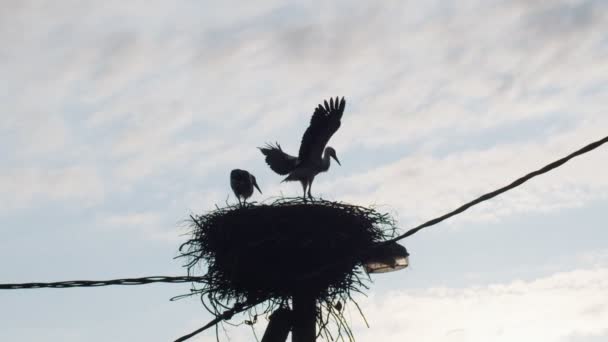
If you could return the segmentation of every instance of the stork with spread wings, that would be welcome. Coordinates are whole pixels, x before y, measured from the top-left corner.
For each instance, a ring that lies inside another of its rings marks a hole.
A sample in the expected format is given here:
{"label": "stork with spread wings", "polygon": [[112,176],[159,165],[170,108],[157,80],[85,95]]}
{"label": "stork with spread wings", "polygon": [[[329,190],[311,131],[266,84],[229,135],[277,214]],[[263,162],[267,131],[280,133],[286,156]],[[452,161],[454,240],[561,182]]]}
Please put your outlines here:
{"label": "stork with spread wings", "polygon": [[288,175],[283,181],[300,181],[304,192],[304,199],[308,196],[312,200],[311,189],[312,183],[316,175],[329,169],[330,165],[330,156],[340,165],[335,149],[326,145],[334,133],[339,129],[345,106],[345,102],[344,98],[340,99],[336,96],[335,101],[332,97],[329,102],[325,100],[324,105],[319,104],[312,116],[309,126],[303,136],[297,158],[284,152],[278,143],[275,145],[268,144],[260,149],[264,155],[267,163],[273,171],[280,175]]}

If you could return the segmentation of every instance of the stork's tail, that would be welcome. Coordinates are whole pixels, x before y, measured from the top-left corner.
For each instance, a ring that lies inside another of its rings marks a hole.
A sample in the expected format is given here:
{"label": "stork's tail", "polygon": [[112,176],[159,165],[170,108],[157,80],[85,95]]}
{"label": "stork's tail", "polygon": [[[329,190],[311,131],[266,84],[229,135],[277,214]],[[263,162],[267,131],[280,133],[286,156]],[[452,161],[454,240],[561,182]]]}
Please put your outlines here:
{"label": "stork's tail", "polygon": [[293,172],[292,172],[285,178],[281,181],[281,183],[285,182],[296,181],[301,181],[301,179]]}

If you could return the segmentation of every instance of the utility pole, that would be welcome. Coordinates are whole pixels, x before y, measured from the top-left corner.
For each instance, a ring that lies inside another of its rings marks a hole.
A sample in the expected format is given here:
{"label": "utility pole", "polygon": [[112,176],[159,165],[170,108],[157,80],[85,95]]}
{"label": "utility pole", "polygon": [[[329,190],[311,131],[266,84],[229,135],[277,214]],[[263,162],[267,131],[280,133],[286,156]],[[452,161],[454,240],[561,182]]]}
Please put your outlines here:
{"label": "utility pole", "polygon": [[314,295],[306,292],[301,292],[293,296],[293,319],[292,342],[316,342],[316,299]]}
{"label": "utility pole", "polygon": [[262,338],[261,342],[286,342],[289,332],[292,326],[293,316],[292,311],[287,307],[281,307],[272,313],[269,318],[269,323]]}

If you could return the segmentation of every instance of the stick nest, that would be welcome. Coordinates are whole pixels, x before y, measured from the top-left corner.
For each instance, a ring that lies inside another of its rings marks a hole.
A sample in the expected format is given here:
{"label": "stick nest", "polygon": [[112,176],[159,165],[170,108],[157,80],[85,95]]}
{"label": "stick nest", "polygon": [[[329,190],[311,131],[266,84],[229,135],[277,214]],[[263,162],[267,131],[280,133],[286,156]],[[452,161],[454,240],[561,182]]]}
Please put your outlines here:
{"label": "stick nest", "polygon": [[180,247],[180,257],[187,258],[188,275],[196,275],[206,267],[206,273],[203,288],[193,291],[207,296],[213,307],[210,311],[217,312],[218,308],[231,302],[256,303],[267,300],[282,305],[298,293],[314,294],[320,303],[332,303],[340,299],[350,298],[350,291],[361,291],[367,288],[361,280],[361,261],[365,253],[376,243],[394,236],[395,226],[392,217],[372,209],[343,203],[320,200],[305,203],[301,198],[283,198],[268,204],[229,205],[199,216],[191,216],[192,238]]}

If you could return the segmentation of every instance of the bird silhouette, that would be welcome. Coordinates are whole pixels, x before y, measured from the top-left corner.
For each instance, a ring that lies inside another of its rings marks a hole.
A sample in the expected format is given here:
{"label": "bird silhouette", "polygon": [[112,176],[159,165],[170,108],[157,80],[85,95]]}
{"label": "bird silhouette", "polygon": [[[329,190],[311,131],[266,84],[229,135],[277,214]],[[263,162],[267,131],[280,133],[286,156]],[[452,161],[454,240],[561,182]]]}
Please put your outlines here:
{"label": "bird silhouette", "polygon": [[274,172],[280,175],[288,175],[282,182],[289,181],[300,181],[304,192],[303,196],[305,201],[307,194],[312,201],[311,188],[312,184],[316,175],[329,169],[330,165],[330,158],[332,158],[340,165],[335,149],[326,145],[334,133],[339,129],[345,106],[345,102],[344,98],[340,99],[336,96],[335,101],[332,97],[329,102],[325,100],[324,105],[319,104],[312,116],[310,123],[303,136],[297,158],[284,152],[278,142],[274,145],[268,144],[264,147],[259,148],[264,155],[266,162]]}
{"label": "bird silhouette", "polygon": [[[253,194],[253,187],[255,187],[260,193],[262,193],[257,183],[255,176],[245,170],[235,169],[230,172],[230,183],[231,187],[241,206],[245,203],[248,198]],[[244,200],[241,202],[241,198]]]}

